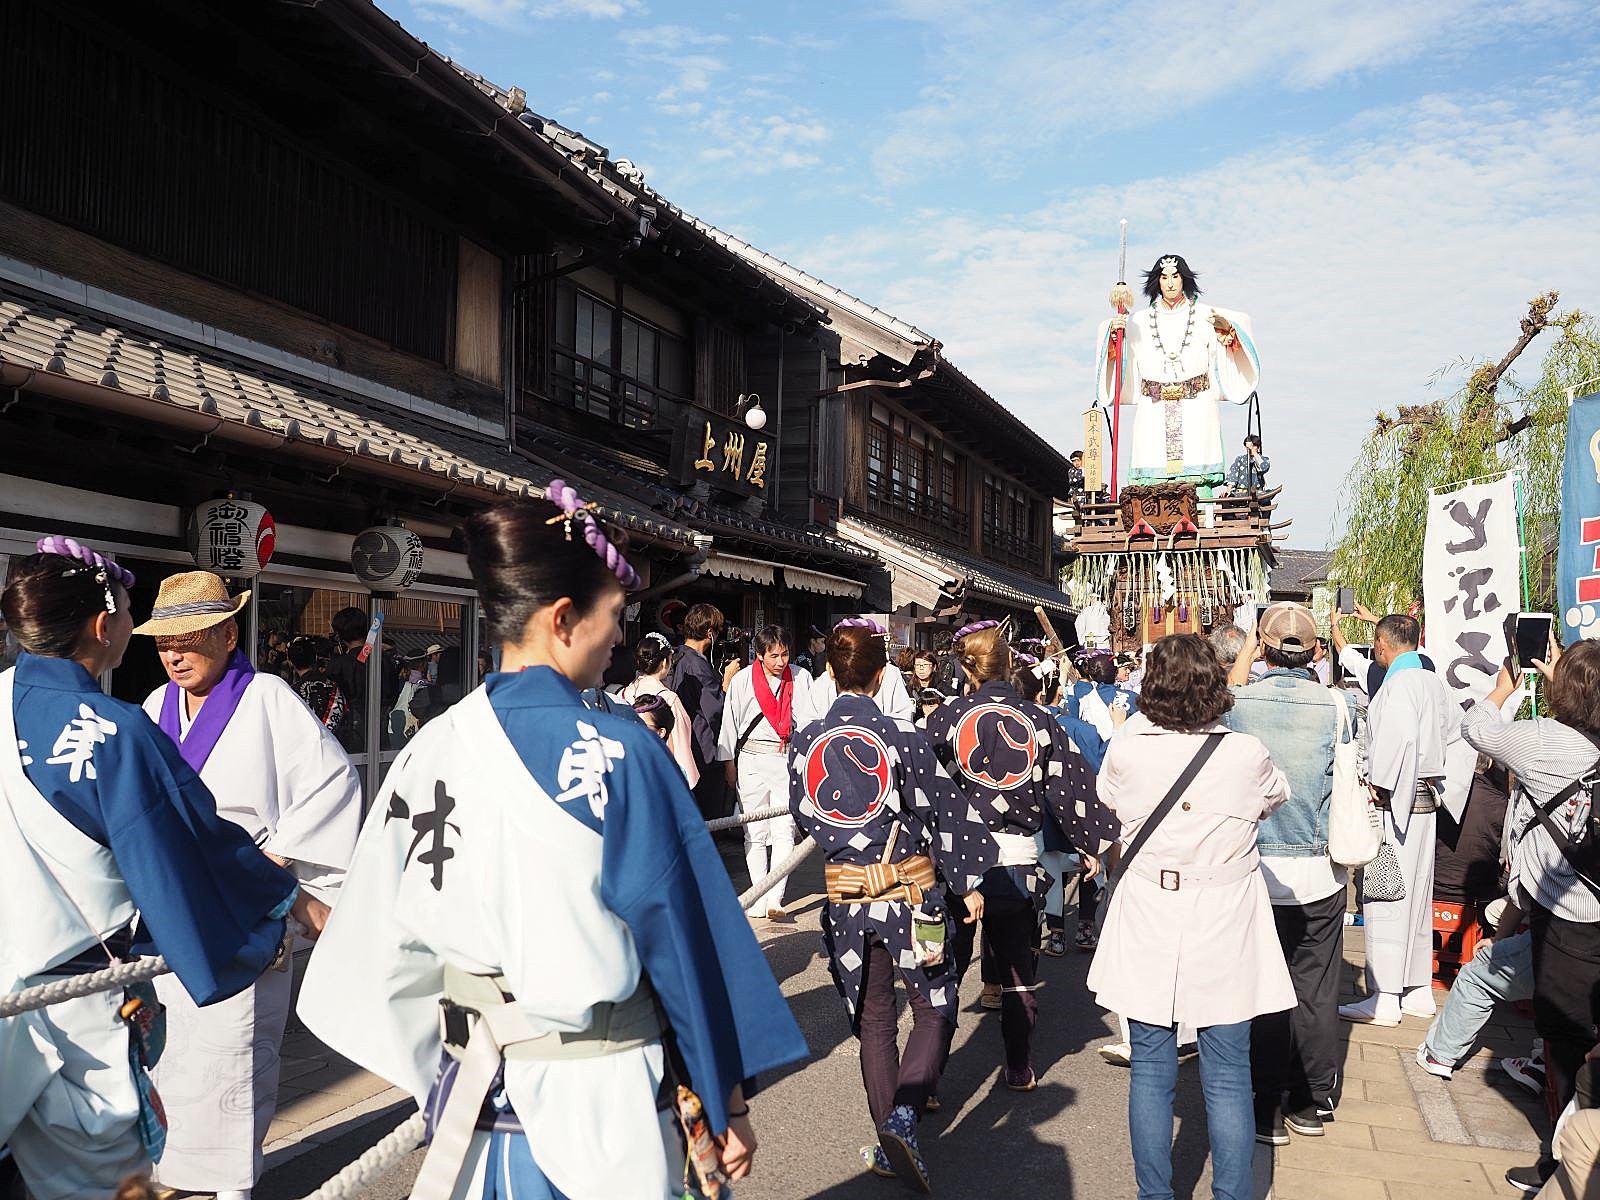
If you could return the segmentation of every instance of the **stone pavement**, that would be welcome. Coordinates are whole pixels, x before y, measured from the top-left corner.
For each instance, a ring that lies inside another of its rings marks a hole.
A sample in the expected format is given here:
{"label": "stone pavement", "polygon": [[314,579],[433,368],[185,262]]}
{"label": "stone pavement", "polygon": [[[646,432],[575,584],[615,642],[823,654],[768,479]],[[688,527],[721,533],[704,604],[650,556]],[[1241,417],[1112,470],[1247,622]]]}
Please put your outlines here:
{"label": "stone pavement", "polygon": [[[1445,1187],[1455,1196],[1517,1196],[1503,1178],[1507,1167],[1530,1165],[1537,1157],[1540,1133],[1547,1127],[1542,1101],[1510,1079],[1497,1065],[1500,1057],[1528,1054],[1533,1036],[1531,1022],[1509,1007],[1501,1007],[1485,1031],[1482,1048],[1448,1082],[1424,1072],[1414,1059],[1428,1022],[1409,1016],[1398,1029],[1342,1024],[1347,1037],[1344,1097],[1323,1139],[1292,1136],[1290,1145],[1277,1151],[1272,1194],[1276,1200],[1423,1200]],[[1362,995],[1362,929],[1346,928],[1344,1002]],[[1441,1006],[1447,994],[1441,987],[1434,993]]]}
{"label": "stone pavement", "polygon": [[[1412,1017],[1396,1030],[1346,1025],[1345,1098],[1322,1139],[1297,1138],[1275,1152],[1257,1148],[1258,1200],[1424,1200],[1442,1189],[1466,1197],[1514,1196],[1502,1176],[1507,1167],[1532,1163],[1545,1122],[1541,1104],[1494,1065],[1499,1056],[1526,1054],[1532,1037],[1530,1022],[1508,1009],[1486,1031],[1486,1044],[1448,1084],[1419,1070],[1413,1056],[1427,1023]],[[1088,957],[1071,955],[1041,964],[1040,1091],[1020,1097],[1002,1091],[993,1078],[998,1032],[976,1006],[976,971],[967,981],[962,1022],[946,1083],[947,1111],[929,1127],[937,1194],[946,1197],[1103,1197],[1113,1200],[1135,1196],[1125,1121],[1127,1072],[1101,1063],[1094,1051],[1116,1028],[1083,991]],[[790,897],[800,917],[792,926],[756,922],[759,935],[812,1046],[813,1060],[802,1070],[783,1074],[756,1103],[762,1147],[756,1177],[738,1189],[741,1200],[845,1199],[910,1194],[859,1174],[853,1151],[866,1131],[855,1050],[815,944],[820,868],[803,868]],[[304,1195],[411,1111],[409,1098],[326,1050],[292,1018],[285,1045],[279,1114],[268,1142],[268,1173],[257,1193],[263,1200],[289,1200]],[[1203,1113],[1195,1067],[1180,1076],[1175,1162],[1179,1196],[1209,1196]],[[1345,999],[1358,996],[1363,931],[1347,929]],[[375,1196],[403,1196],[418,1155],[382,1183]],[[744,877],[731,852],[729,864],[736,881]]]}

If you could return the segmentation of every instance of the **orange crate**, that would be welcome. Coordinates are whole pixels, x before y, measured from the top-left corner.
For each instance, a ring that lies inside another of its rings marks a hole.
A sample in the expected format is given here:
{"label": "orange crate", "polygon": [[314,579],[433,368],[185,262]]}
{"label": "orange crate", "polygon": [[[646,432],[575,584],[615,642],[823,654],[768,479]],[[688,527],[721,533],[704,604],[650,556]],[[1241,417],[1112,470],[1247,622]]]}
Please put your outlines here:
{"label": "orange crate", "polygon": [[1433,953],[1433,976],[1439,983],[1449,986],[1464,963],[1470,961],[1483,935],[1476,911],[1472,906],[1436,900],[1432,904]]}

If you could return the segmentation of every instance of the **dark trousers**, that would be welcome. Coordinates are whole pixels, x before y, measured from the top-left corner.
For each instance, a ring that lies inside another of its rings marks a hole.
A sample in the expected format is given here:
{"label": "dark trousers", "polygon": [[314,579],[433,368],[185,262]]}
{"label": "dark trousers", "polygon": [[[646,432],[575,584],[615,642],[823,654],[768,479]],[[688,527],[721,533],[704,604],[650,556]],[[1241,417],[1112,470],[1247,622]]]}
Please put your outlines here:
{"label": "dark trousers", "polygon": [[700,767],[701,776],[693,791],[697,805],[705,821],[729,816],[732,811],[729,788],[726,783],[724,762],[713,762]]}
{"label": "dark trousers", "polygon": [[920,1115],[928,1095],[936,1091],[938,1083],[955,1029],[914,988],[906,987],[912,1012],[912,1027],[902,1056],[897,1045],[897,1011],[893,961],[883,942],[872,939],[863,971],[859,1028],[861,1072],[874,1125],[880,1127],[897,1105],[911,1105]]}
{"label": "dark trousers", "polygon": [[[1038,908],[1030,896],[998,897],[986,895],[982,924],[984,981],[998,983],[1004,988],[1000,1012],[1006,1066],[1020,1071],[1030,1065],[1031,1036],[1037,1017],[1037,1003],[1034,993],[1039,935]],[[964,970],[971,957],[973,939],[977,926],[961,923],[964,910],[958,916],[952,953],[957,967]],[[952,910],[960,903],[953,900]]]}
{"label": "dark trousers", "polygon": [[1259,1103],[1285,1101],[1288,1112],[1298,1111],[1321,1099],[1336,1103],[1341,1089],[1338,1004],[1345,894],[1342,888],[1336,895],[1305,905],[1272,905],[1273,916],[1298,1003],[1293,1010],[1264,1014],[1253,1019],[1251,1031],[1252,1088]]}
{"label": "dark trousers", "polygon": [[1556,1112],[1562,1110],[1574,1094],[1577,1074],[1587,1053],[1597,1042],[1596,1026],[1600,1023],[1600,925],[1574,922],[1556,916],[1536,903],[1528,916],[1531,937],[1534,981],[1534,1018],[1536,1031],[1545,1042],[1545,1059]]}

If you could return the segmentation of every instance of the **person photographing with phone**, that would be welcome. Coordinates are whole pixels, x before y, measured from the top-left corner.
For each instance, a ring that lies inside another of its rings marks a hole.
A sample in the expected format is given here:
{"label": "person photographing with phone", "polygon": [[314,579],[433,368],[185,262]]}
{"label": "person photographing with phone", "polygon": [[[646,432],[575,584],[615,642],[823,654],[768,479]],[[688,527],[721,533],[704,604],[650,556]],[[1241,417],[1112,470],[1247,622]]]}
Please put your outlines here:
{"label": "person photographing with phone", "polygon": [[[1551,716],[1506,722],[1502,709],[1520,689],[1522,670],[1506,660],[1493,690],[1466,713],[1461,731],[1468,744],[1516,774],[1517,784],[1504,826],[1510,854],[1511,901],[1525,913],[1532,937],[1535,1031],[1545,1040],[1547,1069],[1558,1109],[1572,1097],[1577,1073],[1594,1041],[1593,1030],[1600,1012],[1600,845],[1595,834],[1593,804],[1600,781],[1600,641],[1580,641],[1565,652],[1551,639],[1546,655],[1532,665],[1548,682],[1545,697]],[[1531,1194],[1556,1168],[1547,1142],[1536,1166],[1509,1171],[1507,1181]]]}

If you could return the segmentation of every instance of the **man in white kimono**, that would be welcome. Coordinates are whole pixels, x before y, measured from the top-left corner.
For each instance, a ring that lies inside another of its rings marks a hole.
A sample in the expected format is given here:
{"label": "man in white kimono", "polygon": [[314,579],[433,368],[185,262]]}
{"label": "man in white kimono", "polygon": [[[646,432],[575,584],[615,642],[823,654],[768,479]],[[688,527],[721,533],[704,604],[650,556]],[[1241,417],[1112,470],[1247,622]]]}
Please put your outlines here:
{"label": "man in white kimono", "polygon": [[[789,804],[788,750],[793,734],[820,715],[814,708],[814,682],[805,671],[791,668],[789,636],[780,626],[767,626],[754,636],[754,662],[734,675],[729,685],[718,740],[717,757],[724,762],[728,787],[737,791],[740,807],[745,814]],[[794,819],[787,815],[743,825],[746,860],[752,886],[781,864],[793,850],[796,836]],[[748,905],[748,914],[779,922],[792,920],[783,908],[787,879],[783,879]]]}
{"label": "man in white kimono", "polygon": [[[134,631],[152,636],[171,682],[148,696],[143,709],[178,746],[180,753],[216,797],[218,815],[241,827],[269,857],[295,874],[302,890],[292,914],[307,936],[315,938],[328,916],[328,906],[350,861],[361,819],[361,783],[345,752],[287,684],[276,676],[255,672],[239,647],[235,616],[250,594],[231,599],[221,578],[206,572],[188,572],[163,581],[150,620]],[[290,1003],[291,974],[287,969],[267,972],[254,986],[225,1001],[201,1010],[172,976],[157,980],[158,993],[168,1010],[168,1049],[154,1075],[171,1120],[168,1144],[155,1176],[161,1184],[187,1191],[215,1192],[219,1200],[247,1200],[261,1170],[261,1144],[276,1108],[280,1048]]]}
{"label": "man in white kimono", "polygon": [[[1259,384],[1259,359],[1246,314],[1197,303],[1201,288],[1182,256],[1166,255],[1146,274],[1144,288],[1149,306],[1131,313],[1120,312],[1099,326],[1096,408],[1128,403],[1135,406],[1130,459],[1131,483],[1143,484],[1180,479],[1198,484],[1205,496],[1224,481],[1226,469],[1217,402],[1246,403]],[[1118,356],[1112,352],[1111,333],[1125,329],[1121,350],[1121,391],[1115,395]],[[1110,299],[1119,308],[1132,307],[1132,290],[1119,283]]]}
{"label": "man in white kimono", "polygon": [[1368,778],[1383,821],[1383,838],[1398,864],[1404,895],[1397,899],[1374,900],[1370,895],[1388,850],[1365,869],[1368,896],[1363,902],[1368,997],[1339,1008],[1341,1018],[1354,1022],[1398,1027],[1404,1014],[1431,1017],[1436,1010],[1431,985],[1432,905],[1437,809],[1460,812],[1475,755],[1461,737],[1462,712],[1437,674],[1424,668],[1418,652],[1419,626],[1415,618],[1393,613],[1378,622],[1372,655],[1385,672],[1383,684],[1369,706],[1367,730]]}

